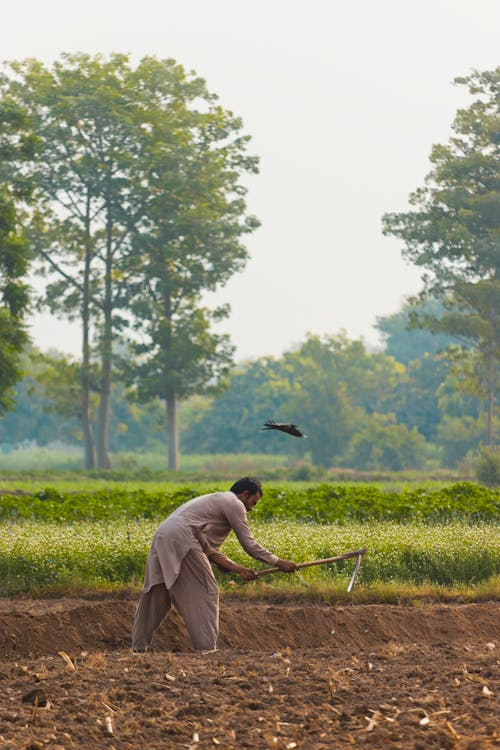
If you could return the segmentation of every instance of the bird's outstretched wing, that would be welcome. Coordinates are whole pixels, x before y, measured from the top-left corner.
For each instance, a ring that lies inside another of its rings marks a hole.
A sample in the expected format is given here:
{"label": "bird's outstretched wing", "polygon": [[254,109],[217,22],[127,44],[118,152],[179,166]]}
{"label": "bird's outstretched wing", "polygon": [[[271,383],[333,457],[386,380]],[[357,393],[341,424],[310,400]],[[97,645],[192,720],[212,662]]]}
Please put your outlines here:
{"label": "bird's outstretched wing", "polygon": [[278,423],[272,420],[267,420],[261,430],[270,430],[272,429],[284,432],[293,436],[298,437],[306,437],[296,425],[292,423]]}

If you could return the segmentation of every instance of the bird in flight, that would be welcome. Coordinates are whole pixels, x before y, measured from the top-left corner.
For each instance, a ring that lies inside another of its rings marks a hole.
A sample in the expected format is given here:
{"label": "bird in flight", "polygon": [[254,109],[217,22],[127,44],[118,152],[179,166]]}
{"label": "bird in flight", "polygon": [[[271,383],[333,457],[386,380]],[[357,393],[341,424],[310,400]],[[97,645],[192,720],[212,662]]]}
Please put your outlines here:
{"label": "bird in flight", "polygon": [[292,423],[278,423],[272,420],[268,420],[264,423],[264,427],[260,428],[263,430],[276,430],[281,431],[296,437],[306,437],[296,425]]}

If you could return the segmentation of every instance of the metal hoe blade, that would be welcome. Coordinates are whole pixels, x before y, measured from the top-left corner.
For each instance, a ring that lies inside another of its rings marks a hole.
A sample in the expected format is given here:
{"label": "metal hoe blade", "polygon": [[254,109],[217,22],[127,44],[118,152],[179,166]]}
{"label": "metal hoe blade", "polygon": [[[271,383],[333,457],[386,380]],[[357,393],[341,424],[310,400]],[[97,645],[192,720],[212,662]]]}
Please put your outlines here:
{"label": "metal hoe blade", "polygon": [[364,555],[366,551],[365,549],[358,554],[356,564],[351,578],[346,592],[351,592],[363,560]]}

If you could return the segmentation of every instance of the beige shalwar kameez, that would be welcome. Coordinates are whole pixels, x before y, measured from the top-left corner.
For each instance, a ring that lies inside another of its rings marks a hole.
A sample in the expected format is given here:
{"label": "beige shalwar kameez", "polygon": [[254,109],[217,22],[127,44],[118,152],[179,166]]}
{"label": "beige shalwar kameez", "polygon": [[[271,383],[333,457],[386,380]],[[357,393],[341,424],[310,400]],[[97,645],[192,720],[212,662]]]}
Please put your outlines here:
{"label": "beige shalwar kameez", "polygon": [[132,634],[132,649],[142,652],[150,645],[154,632],[169,611],[173,603],[185,621],[194,648],[198,650],[211,650],[216,648],[219,610],[219,590],[208,557],[222,545],[232,529],[244,549],[252,558],[274,565],[279,558],[260,546],[254,538],[247,522],[247,511],[242,501],[232,492],[218,492],[194,498],[175,510],[156,530],[147,560],[143,591],[136,611]]}

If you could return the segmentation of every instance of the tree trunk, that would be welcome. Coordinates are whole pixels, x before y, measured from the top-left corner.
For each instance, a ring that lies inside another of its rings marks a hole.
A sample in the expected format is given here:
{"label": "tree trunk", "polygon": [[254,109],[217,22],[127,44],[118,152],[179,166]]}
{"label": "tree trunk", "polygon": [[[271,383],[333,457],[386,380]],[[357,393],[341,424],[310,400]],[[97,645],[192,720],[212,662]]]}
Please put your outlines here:
{"label": "tree trunk", "polygon": [[178,435],[177,422],[177,415],[175,394],[171,392],[168,392],[166,397],[167,417],[167,430],[168,452],[168,466],[169,470],[177,471],[179,467]]}
{"label": "tree trunk", "polygon": [[[163,377],[165,385],[166,418],[168,453],[168,470],[178,471],[179,461],[178,436],[177,422],[176,399],[175,391],[168,383],[170,374],[168,370],[167,358],[165,359]],[[172,339],[172,311],[169,280],[167,266],[163,265],[163,287],[162,291],[163,297],[164,330],[163,331],[163,352],[166,354],[170,351]]]}
{"label": "tree trunk", "polygon": [[493,333],[491,331],[488,344],[488,402],[487,425],[487,443],[490,452],[493,452],[493,422],[494,412],[495,390],[495,366]]}
{"label": "tree trunk", "polygon": [[104,292],[104,324],[101,343],[101,382],[98,415],[97,453],[99,468],[110,469],[111,465],[109,454],[109,425],[111,390],[112,368],[112,308],[113,304],[112,295],[112,267],[113,263],[112,250],[112,218],[110,212],[108,193],[108,207],[106,225],[105,287]]}
{"label": "tree trunk", "polygon": [[96,465],[96,453],[92,427],[90,397],[91,388],[90,367],[90,276],[91,254],[90,225],[90,197],[87,196],[85,223],[85,248],[82,306],[82,368],[81,373],[82,395],[82,422],[84,441],[85,469],[94,469]]}
{"label": "tree trunk", "polygon": [[102,369],[98,415],[97,449],[98,464],[99,468],[110,469],[111,465],[109,454],[109,423],[111,391],[112,359],[111,316],[110,311],[106,305],[105,316],[105,328],[103,334],[102,344],[101,365]]}

